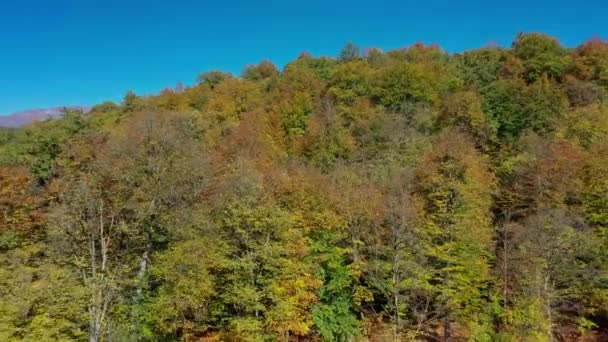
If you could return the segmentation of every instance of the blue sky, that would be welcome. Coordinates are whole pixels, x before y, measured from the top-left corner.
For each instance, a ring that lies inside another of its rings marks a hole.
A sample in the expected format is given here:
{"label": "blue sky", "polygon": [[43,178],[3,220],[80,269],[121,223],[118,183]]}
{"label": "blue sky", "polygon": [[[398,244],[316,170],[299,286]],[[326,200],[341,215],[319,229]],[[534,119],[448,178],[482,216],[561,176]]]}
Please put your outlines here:
{"label": "blue sky", "polygon": [[518,31],[541,31],[556,36],[567,46],[574,46],[591,37],[608,38],[608,0],[563,1],[559,0],[461,1],[420,0],[416,1],[328,1],[255,1],[219,0],[215,1],[155,0],[0,0],[0,115],[26,109],[65,105],[91,105],[107,100],[119,101],[129,88],[140,94],[154,93],[181,80],[186,85],[192,84],[199,73],[206,70],[219,69],[239,73],[245,65],[268,59],[281,66],[305,50],[315,55],[336,55],[346,42],[351,41],[362,47],[398,48],[417,42],[437,43],[449,52],[456,52],[479,47],[491,42],[508,47]]}

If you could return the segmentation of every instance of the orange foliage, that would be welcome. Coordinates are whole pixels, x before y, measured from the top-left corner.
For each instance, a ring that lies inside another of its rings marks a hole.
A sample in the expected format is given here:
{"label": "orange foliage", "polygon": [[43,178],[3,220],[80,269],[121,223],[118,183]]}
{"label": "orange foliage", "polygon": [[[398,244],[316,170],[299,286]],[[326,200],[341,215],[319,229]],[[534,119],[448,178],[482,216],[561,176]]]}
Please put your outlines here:
{"label": "orange foliage", "polygon": [[14,231],[22,233],[29,232],[34,232],[40,228],[43,220],[43,215],[41,207],[44,202],[44,196],[35,193],[34,189],[32,189],[32,177],[26,168],[18,166],[0,166],[0,233],[6,231]]}

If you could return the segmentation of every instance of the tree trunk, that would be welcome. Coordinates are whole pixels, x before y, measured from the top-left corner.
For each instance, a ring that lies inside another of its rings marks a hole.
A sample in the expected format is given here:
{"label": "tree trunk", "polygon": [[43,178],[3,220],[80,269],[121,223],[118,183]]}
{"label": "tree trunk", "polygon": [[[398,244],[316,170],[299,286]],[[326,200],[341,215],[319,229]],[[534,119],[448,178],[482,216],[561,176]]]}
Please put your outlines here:
{"label": "tree trunk", "polygon": [[443,341],[445,342],[449,342],[451,339],[451,324],[449,316],[447,313],[444,319],[444,337]]}
{"label": "tree trunk", "polygon": [[144,282],[147,271],[150,265],[150,255],[152,251],[152,243],[150,233],[146,231],[146,243],[144,251],[142,254],[139,271],[137,277],[139,282],[140,282],[138,287],[137,292],[138,299],[141,298],[142,293],[145,286]]}
{"label": "tree trunk", "polygon": [[395,307],[394,310],[394,323],[393,330],[394,340],[397,340],[397,336],[400,323],[399,320],[399,310],[398,285],[399,280],[398,273],[398,258],[397,251],[395,248],[393,259],[393,275],[392,279],[393,291],[393,302]]}
{"label": "tree trunk", "polygon": [[[503,274],[503,311],[506,313],[508,306],[508,274],[509,270],[508,267],[509,263],[508,248],[508,244],[507,225],[511,219],[511,210],[507,208],[507,212],[505,214],[505,219],[503,223],[502,239],[503,239]],[[503,315],[503,323],[506,324],[506,315]]]}
{"label": "tree trunk", "polygon": [[543,290],[544,290],[546,298],[545,301],[545,306],[547,317],[548,322],[547,335],[550,341],[554,340],[552,328],[553,328],[552,306],[551,293],[550,277],[547,274],[544,278]]}
{"label": "tree trunk", "polygon": [[[99,215],[99,224],[89,236],[90,251],[91,273],[90,279],[92,288],[91,291],[91,297],[89,305],[89,330],[91,342],[98,342],[101,338],[110,302],[110,294],[107,289],[106,278],[108,263],[109,248],[111,241],[110,236],[114,223],[114,217],[112,216],[107,227],[104,218],[104,203],[100,200]],[[85,278],[85,284],[87,283],[86,272],[84,272]],[[99,246],[99,251],[96,247]]]}

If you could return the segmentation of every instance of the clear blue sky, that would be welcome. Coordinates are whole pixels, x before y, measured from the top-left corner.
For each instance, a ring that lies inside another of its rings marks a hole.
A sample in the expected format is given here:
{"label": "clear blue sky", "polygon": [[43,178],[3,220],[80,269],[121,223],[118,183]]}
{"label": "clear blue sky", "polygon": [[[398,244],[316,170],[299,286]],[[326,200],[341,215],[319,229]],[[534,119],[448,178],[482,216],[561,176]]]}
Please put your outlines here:
{"label": "clear blue sky", "polygon": [[364,47],[398,48],[416,42],[437,43],[449,52],[457,52],[494,42],[508,47],[518,31],[542,31],[557,37],[567,46],[575,46],[593,36],[608,39],[608,0],[534,0],[484,1],[426,0],[408,1],[358,0],[342,1],[318,0],[296,1],[254,1],[218,0],[214,1],[156,0],[0,0],[0,113],[5,114],[24,109],[66,105],[91,105],[107,100],[119,101],[129,88],[140,94],[149,94],[180,81],[189,86],[201,71],[220,68],[238,74],[245,65],[267,58],[281,66],[305,49],[315,55],[335,55],[348,40]]}

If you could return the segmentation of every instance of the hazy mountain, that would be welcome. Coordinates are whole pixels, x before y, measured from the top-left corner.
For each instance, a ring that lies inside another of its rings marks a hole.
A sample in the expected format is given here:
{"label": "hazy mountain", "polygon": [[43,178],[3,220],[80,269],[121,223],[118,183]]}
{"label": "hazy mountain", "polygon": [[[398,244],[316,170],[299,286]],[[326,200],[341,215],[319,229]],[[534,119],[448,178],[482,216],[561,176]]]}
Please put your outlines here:
{"label": "hazy mountain", "polygon": [[[53,108],[34,109],[12,113],[7,115],[0,115],[0,126],[5,127],[17,127],[25,125],[37,121],[41,121],[50,118],[60,116],[62,113],[62,109],[67,107],[51,107]],[[85,112],[89,111],[91,107],[85,106],[71,106],[67,108],[81,109]]]}

